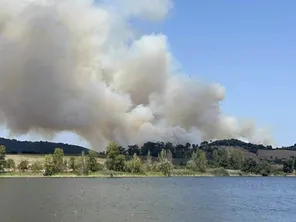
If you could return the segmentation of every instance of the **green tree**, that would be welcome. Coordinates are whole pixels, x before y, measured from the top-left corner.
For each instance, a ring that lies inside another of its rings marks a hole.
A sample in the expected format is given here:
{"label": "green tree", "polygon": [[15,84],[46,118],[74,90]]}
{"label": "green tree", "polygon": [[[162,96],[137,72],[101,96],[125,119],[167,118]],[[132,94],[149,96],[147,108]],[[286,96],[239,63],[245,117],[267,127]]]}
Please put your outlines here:
{"label": "green tree", "polygon": [[124,171],[125,163],[125,156],[120,153],[120,148],[117,143],[113,142],[110,142],[107,148],[107,159],[105,163],[107,168],[107,169],[117,171]]}
{"label": "green tree", "polygon": [[211,157],[211,162],[214,167],[218,167],[220,166],[220,162],[218,161],[220,161],[220,157],[219,154],[218,149],[214,149],[212,153],[212,157],[211,155],[212,159]]}
{"label": "green tree", "polygon": [[23,160],[19,163],[18,168],[18,169],[22,171],[23,172],[29,169],[29,161],[27,160]]}
{"label": "green tree", "polygon": [[88,165],[86,160],[86,156],[85,158],[84,153],[82,153],[82,156],[77,158],[75,161],[75,173],[78,175],[88,175],[89,171]]}
{"label": "green tree", "polygon": [[64,155],[64,151],[62,149],[58,148],[56,148],[53,155],[52,154],[52,159],[54,167],[54,173],[59,173],[63,172],[64,168],[64,159],[63,161]]}
{"label": "green tree", "polygon": [[258,173],[258,165],[256,161],[252,158],[248,158],[244,160],[242,168],[242,171],[248,173]]}
{"label": "green tree", "polygon": [[5,168],[10,169],[8,170],[12,170],[16,168],[16,165],[14,160],[12,159],[7,159],[6,162]]}
{"label": "green tree", "polygon": [[53,160],[53,156],[51,155],[47,155],[45,156],[44,167],[44,176],[52,176],[55,172],[55,166]]}
{"label": "green tree", "polygon": [[243,163],[244,159],[244,155],[243,155],[242,151],[238,150],[232,150],[230,154],[229,163],[229,165],[232,169],[239,170],[242,168]]}
{"label": "green tree", "polygon": [[288,173],[293,173],[294,169],[294,160],[291,158],[288,159],[284,161],[283,162],[283,172]]}
{"label": "green tree", "polygon": [[69,162],[69,169],[73,170],[71,171],[74,172],[75,171],[77,167],[76,162],[76,161],[75,157],[70,157]]}
{"label": "green tree", "polygon": [[266,176],[270,175],[272,171],[272,167],[271,166],[268,162],[264,161],[262,162],[260,162],[258,167],[258,171],[257,174],[261,174],[262,176]]}
{"label": "green tree", "polygon": [[5,165],[6,164],[5,160],[6,148],[4,145],[0,145],[0,172],[1,170],[3,173]]}
{"label": "green tree", "polygon": [[172,162],[172,155],[170,151],[162,149],[163,150],[159,153],[158,160],[158,161],[155,168],[157,171],[162,173],[163,175],[170,176],[173,169],[174,168]]}
{"label": "green tree", "polygon": [[63,171],[67,171],[68,167],[68,160],[66,159],[64,159],[63,166]]}
{"label": "green tree", "polygon": [[45,168],[44,167],[41,161],[35,161],[31,166],[31,170],[36,173],[38,173],[43,172],[41,171]]}
{"label": "green tree", "polygon": [[226,168],[228,168],[229,164],[229,161],[228,150],[224,148],[220,149],[219,148],[218,154],[219,152],[219,166]]}
{"label": "green tree", "polygon": [[136,153],[134,153],[133,158],[130,160],[126,162],[126,164],[125,168],[127,172],[136,173],[140,173],[142,170],[142,160],[138,157]]}
{"label": "green tree", "polygon": [[90,150],[87,157],[87,164],[88,168],[91,172],[95,172],[101,169],[101,167],[99,163],[97,161],[97,153],[95,151],[91,150]]}
{"label": "green tree", "polygon": [[190,169],[194,171],[202,172],[206,172],[207,164],[208,160],[207,162],[206,154],[205,152],[198,148],[195,152],[192,153],[192,156],[190,160],[188,161],[187,166]]}

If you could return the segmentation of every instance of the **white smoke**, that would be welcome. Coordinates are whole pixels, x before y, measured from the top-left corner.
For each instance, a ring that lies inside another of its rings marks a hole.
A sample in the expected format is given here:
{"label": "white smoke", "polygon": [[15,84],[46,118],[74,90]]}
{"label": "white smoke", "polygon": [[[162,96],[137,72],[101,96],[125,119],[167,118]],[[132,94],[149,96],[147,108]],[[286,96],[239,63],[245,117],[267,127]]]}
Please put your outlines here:
{"label": "white smoke", "polygon": [[241,122],[234,118],[221,113],[219,104],[224,98],[226,90],[219,84],[205,84],[176,71],[166,35],[154,34],[137,37],[129,21],[136,18],[157,21],[165,18],[174,4],[169,0],[116,0],[96,2],[89,0],[0,0],[0,124],[5,125],[14,135],[22,135],[34,132],[47,136],[64,131],[71,131],[83,137],[91,144],[93,149],[103,150],[109,140],[115,140],[123,145],[130,144],[141,144],[147,140],[180,143],[190,142],[195,143],[205,140],[231,138],[243,138],[250,141],[268,144],[273,142],[270,134],[257,129],[253,124]]}

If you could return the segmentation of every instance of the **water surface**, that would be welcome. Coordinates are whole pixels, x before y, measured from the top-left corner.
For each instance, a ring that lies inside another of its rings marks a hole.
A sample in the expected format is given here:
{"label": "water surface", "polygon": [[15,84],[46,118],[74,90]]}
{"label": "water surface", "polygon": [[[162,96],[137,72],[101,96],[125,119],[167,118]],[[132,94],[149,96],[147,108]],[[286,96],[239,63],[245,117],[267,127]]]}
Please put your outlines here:
{"label": "water surface", "polygon": [[71,178],[66,179],[56,178],[8,179],[0,179],[0,208],[1,222],[34,222],[119,222],[123,221],[134,222],[235,222],[277,222],[281,221],[286,222],[296,221],[296,178],[256,177],[221,177],[175,178],[104,178],[93,179],[79,178],[75,179]]}

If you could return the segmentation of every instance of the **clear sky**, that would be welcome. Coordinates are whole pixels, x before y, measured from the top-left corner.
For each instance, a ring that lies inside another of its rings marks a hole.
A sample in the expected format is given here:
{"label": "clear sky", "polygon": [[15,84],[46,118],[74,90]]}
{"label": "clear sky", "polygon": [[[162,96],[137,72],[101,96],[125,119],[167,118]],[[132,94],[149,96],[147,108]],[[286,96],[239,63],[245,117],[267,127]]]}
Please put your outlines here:
{"label": "clear sky", "polygon": [[[288,145],[296,143],[296,133],[295,129],[296,123],[295,113],[296,108],[295,91],[294,86],[296,82],[296,1],[292,0],[250,0],[246,1],[240,0],[174,0],[174,7],[167,20],[159,24],[141,24],[140,28],[146,32],[161,32],[168,36],[168,40],[172,51],[175,57],[180,63],[184,72],[190,75],[195,75],[204,81],[221,83],[226,89],[226,98],[222,105],[223,112],[237,117],[254,119],[260,125],[267,125],[272,127],[274,135],[279,145]],[[57,141],[86,145],[68,133],[57,136]],[[5,137],[9,134],[4,130],[0,130],[0,135]],[[28,137],[21,137],[22,140]]]}
{"label": "clear sky", "polygon": [[169,19],[161,28],[168,37],[173,53],[181,63],[184,71],[189,74],[196,75],[205,81],[218,82],[226,87],[226,99],[222,104],[223,112],[243,118],[251,118],[255,120],[261,125],[269,125],[273,130],[276,139],[279,145],[287,145],[296,143],[296,93],[295,89],[296,73],[296,1],[290,0],[279,1],[275,0],[250,0],[246,1],[230,0],[209,0],[205,1],[191,0],[176,0],[174,9]]}

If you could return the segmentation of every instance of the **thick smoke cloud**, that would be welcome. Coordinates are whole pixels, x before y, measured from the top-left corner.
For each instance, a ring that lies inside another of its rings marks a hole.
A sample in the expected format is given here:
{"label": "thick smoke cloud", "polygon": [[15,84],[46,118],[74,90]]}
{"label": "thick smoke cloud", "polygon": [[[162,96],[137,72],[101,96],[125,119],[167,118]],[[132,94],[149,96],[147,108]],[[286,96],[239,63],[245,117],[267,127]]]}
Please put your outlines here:
{"label": "thick smoke cloud", "polygon": [[118,0],[97,2],[89,0],[1,0],[0,5],[0,124],[5,125],[15,136],[36,132],[45,137],[63,131],[72,131],[83,137],[97,150],[104,149],[108,140],[115,140],[122,144],[141,144],[148,140],[178,143],[192,142],[196,143],[205,140],[231,138],[241,138],[254,142],[269,144],[273,142],[271,137],[267,132],[257,129],[252,122],[242,122],[233,117],[227,116],[221,113],[219,103],[224,99],[225,90],[220,84],[206,84],[177,72],[174,66],[173,57],[170,51],[167,37],[161,34],[137,36],[131,26],[130,20],[137,18],[155,21],[164,19],[173,5],[170,0],[156,0],[152,2],[147,0]]}

